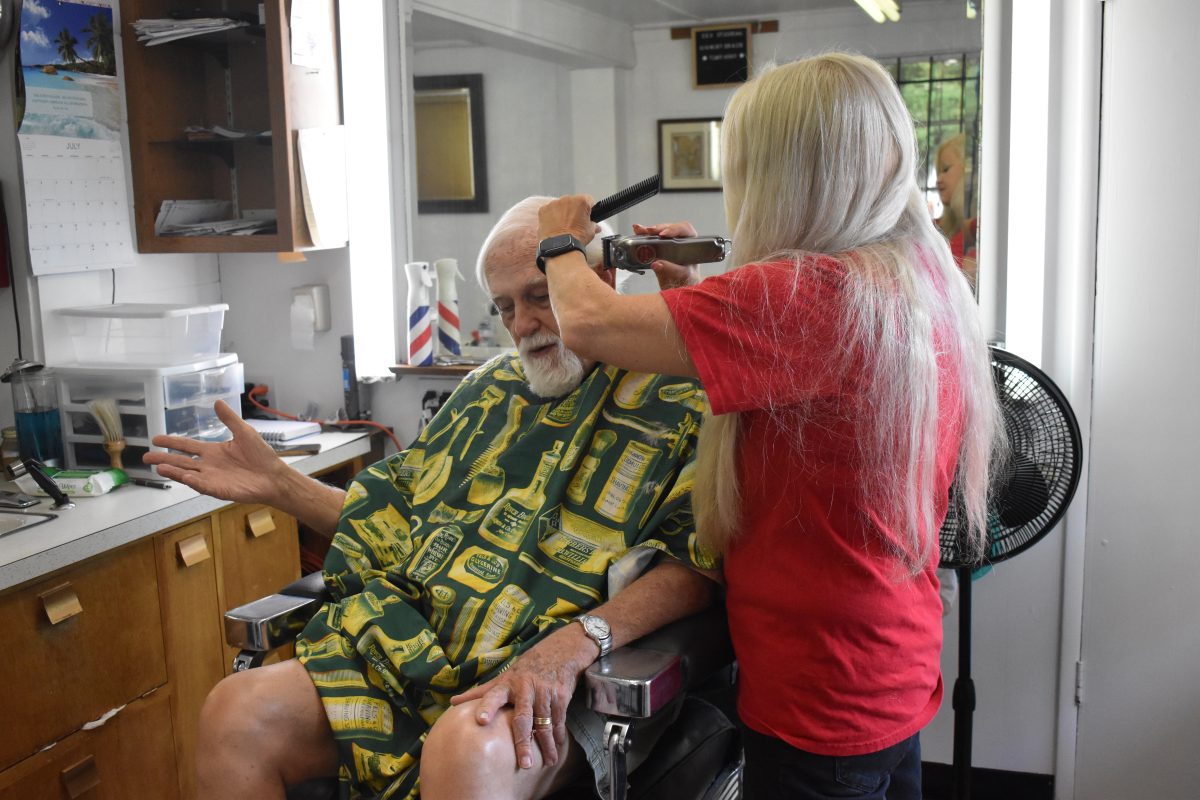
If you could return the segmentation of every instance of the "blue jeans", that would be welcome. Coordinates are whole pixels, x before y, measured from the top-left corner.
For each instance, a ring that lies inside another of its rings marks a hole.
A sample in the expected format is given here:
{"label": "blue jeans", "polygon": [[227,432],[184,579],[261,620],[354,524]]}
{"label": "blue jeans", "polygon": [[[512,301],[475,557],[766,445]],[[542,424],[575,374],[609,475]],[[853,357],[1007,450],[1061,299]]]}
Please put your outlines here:
{"label": "blue jeans", "polygon": [[855,756],[821,756],[797,749],[778,739],[742,727],[745,752],[745,800],[831,800],[835,798],[856,798],[862,800],[921,800],[921,760],[918,734],[879,752]]}

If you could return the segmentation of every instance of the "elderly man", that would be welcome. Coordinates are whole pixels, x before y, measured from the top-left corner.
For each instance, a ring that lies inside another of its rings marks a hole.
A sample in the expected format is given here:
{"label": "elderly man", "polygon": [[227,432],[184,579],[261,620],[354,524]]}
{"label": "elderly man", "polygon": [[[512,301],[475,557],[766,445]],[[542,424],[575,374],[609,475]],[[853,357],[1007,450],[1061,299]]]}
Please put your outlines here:
{"label": "elderly man", "polygon": [[607,783],[600,718],[572,699],[579,676],[598,656],[710,604],[714,562],[698,547],[690,507],[692,461],[705,398],[694,381],[622,371],[584,360],[562,347],[544,276],[535,265],[538,208],[550,198],[529,198],[503,215],[481,249],[478,271],[520,353],[498,357],[469,375],[411,448],[364,470],[344,493],[288,469],[229,409],[217,409],[235,437],[222,445],[162,437],[155,442],[186,454],[150,454],[162,474],[216,497],[273,504],[317,530],[336,531],[323,571],[335,598],[312,619],[297,645],[297,659],[231,676],[213,690],[202,711],[197,754],[201,798],[283,797],[285,787],[317,776],[337,774],[349,797],[540,798],[581,777],[590,765],[599,788]]}

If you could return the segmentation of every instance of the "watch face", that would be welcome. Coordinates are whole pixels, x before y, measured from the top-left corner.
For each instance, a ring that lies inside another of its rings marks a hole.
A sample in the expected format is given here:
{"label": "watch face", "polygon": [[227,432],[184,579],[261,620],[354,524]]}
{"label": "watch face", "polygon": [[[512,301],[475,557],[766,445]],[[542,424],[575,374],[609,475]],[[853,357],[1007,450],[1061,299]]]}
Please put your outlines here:
{"label": "watch face", "polygon": [[568,234],[563,234],[548,238],[542,242],[542,249],[547,252],[564,248],[570,245],[572,237]]}
{"label": "watch face", "polygon": [[600,617],[589,616],[583,620],[584,627],[589,634],[599,638],[603,638],[610,635],[610,631],[608,623]]}

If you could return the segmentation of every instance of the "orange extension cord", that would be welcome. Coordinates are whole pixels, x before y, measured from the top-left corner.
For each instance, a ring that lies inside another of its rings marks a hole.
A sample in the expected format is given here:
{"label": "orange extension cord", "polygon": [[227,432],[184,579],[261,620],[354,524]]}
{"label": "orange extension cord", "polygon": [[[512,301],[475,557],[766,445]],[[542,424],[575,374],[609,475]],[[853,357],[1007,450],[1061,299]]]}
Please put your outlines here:
{"label": "orange extension cord", "polygon": [[[254,386],[247,394],[249,401],[257,408],[265,412],[290,420],[300,420],[298,417],[267,406],[257,401],[256,396],[266,394],[269,390],[268,386],[259,384]],[[389,437],[399,453],[405,449],[392,431],[380,423],[370,420],[339,420],[334,422],[322,422],[326,424],[342,426],[349,425],[365,425],[377,428]]]}

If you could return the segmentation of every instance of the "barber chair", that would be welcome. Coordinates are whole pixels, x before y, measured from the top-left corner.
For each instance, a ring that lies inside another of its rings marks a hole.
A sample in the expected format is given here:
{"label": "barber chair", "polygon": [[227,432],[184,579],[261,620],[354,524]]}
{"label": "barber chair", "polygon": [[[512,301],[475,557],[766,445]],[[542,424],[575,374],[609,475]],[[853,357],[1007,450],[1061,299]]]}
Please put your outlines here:
{"label": "barber chair", "polygon": [[[616,651],[589,667],[581,684],[589,706],[606,718],[605,745],[610,761],[610,800],[739,800],[741,793],[743,765],[739,732],[724,713],[703,697],[708,693],[724,694],[732,682],[733,657],[723,610],[712,609],[671,624]],[[225,613],[225,639],[240,651],[234,660],[235,672],[259,666],[272,650],[293,640],[328,597],[319,571],[304,577],[275,593]],[[637,722],[674,709],[679,698],[679,713],[635,772],[627,773],[626,756],[639,727]],[[289,791],[288,800],[325,800],[336,795],[332,780],[308,782]],[[590,773],[586,782],[554,795],[553,800],[581,800],[594,797]]]}

